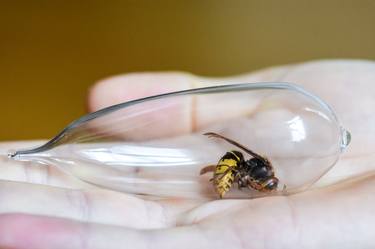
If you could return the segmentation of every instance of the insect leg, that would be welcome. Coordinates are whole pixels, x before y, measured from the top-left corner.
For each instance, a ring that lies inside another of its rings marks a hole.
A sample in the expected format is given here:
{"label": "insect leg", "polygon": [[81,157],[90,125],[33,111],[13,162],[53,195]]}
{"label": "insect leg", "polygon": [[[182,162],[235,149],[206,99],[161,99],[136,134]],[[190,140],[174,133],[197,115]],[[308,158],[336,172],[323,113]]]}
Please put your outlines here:
{"label": "insect leg", "polygon": [[240,172],[235,168],[232,166],[225,164],[218,164],[217,166],[221,167],[223,166],[228,168],[222,173],[220,173],[220,175],[222,174],[226,175],[224,174],[228,173],[229,170],[230,172],[230,170],[236,173],[237,174]]}
{"label": "insect leg", "polygon": [[234,182],[236,182],[238,186],[238,188],[240,191],[243,186],[243,182],[240,175],[238,171],[237,170],[234,180]]}
{"label": "insect leg", "polygon": [[216,165],[210,165],[208,166],[207,166],[201,169],[200,174],[201,175],[206,174],[206,173],[215,171]]}
{"label": "insect leg", "polygon": [[[207,166],[202,169],[201,168],[200,175],[201,175],[205,174],[209,172],[214,172],[217,166],[215,165],[210,165],[208,166]],[[222,180],[220,179],[226,175],[224,174],[227,174],[231,168],[229,165],[218,165],[220,166],[224,166],[229,168],[223,172],[220,176],[219,180]],[[213,178],[212,178],[208,181],[212,181],[215,179]]]}
{"label": "insect leg", "polygon": [[223,173],[220,173],[220,178],[219,176],[218,180],[221,180],[226,174],[232,170],[234,170],[232,168],[228,166],[228,170],[227,168]]}
{"label": "insect leg", "polygon": [[263,189],[263,186],[255,181],[254,179],[248,179],[248,183],[247,187],[250,189],[254,189],[260,191]]}

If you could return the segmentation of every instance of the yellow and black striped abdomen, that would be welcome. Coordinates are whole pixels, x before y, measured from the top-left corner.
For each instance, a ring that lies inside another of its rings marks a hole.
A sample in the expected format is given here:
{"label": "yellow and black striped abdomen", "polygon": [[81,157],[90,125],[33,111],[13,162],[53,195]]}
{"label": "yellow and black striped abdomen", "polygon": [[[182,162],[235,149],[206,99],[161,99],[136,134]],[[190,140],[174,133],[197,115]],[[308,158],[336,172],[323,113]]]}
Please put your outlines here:
{"label": "yellow and black striped abdomen", "polygon": [[230,189],[234,180],[236,171],[238,167],[238,165],[243,159],[243,157],[241,153],[236,151],[230,151],[225,154],[219,161],[215,169],[214,176],[214,182],[215,188],[217,192],[220,196],[222,198],[226,192]]}

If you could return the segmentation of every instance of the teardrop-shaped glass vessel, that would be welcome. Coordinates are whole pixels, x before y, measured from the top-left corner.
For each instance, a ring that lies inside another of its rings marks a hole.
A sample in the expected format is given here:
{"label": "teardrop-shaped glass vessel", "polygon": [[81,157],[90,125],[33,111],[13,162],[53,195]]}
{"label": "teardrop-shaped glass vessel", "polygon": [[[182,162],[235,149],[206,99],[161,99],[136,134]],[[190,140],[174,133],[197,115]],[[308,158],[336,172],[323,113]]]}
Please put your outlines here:
{"label": "teardrop-shaped glass vessel", "polygon": [[206,137],[204,133],[213,132],[229,138],[268,160],[272,166],[275,177],[279,180],[277,191],[263,192],[250,187],[245,190],[237,190],[236,180],[225,198],[251,198],[267,194],[292,193],[304,190],[326,173],[337,161],[341,152],[350,142],[350,134],[341,127],[332,109],[319,98],[296,85],[285,83],[246,83],[202,88],[164,94],[131,101],[106,108],[82,117],[68,126],[59,134],[46,144],[34,149],[17,151],[10,155],[13,159],[31,161],[54,165],[67,172],[87,182],[104,187],[129,193],[165,197],[187,197],[191,198],[218,197],[211,180],[213,173],[200,175],[200,171],[208,165],[217,165],[219,160],[229,151],[234,150],[240,151],[246,160],[253,159],[253,155],[222,139]]}

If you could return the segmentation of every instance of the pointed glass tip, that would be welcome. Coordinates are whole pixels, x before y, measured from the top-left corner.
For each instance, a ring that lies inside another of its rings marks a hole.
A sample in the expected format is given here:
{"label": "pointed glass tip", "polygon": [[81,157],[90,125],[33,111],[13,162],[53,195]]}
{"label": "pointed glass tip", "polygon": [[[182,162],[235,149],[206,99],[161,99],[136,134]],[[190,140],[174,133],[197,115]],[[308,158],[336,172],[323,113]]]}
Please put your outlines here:
{"label": "pointed glass tip", "polygon": [[2,157],[6,157],[11,158],[12,157],[12,153],[15,151],[11,150],[13,151],[5,150],[0,150],[0,156]]}
{"label": "pointed glass tip", "polygon": [[351,133],[345,129],[343,128],[341,128],[341,151],[345,150],[348,145],[350,144],[351,140]]}

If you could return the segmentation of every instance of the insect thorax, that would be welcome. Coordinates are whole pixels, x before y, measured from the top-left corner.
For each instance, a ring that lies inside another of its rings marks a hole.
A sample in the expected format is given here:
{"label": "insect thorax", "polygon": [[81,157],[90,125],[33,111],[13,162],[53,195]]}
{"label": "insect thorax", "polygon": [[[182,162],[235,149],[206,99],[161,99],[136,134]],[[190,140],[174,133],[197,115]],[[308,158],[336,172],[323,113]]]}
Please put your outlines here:
{"label": "insect thorax", "polygon": [[249,174],[251,178],[258,180],[263,180],[268,178],[274,176],[274,173],[272,167],[266,164],[261,160],[256,158],[251,158],[245,162],[245,165],[247,173]]}

